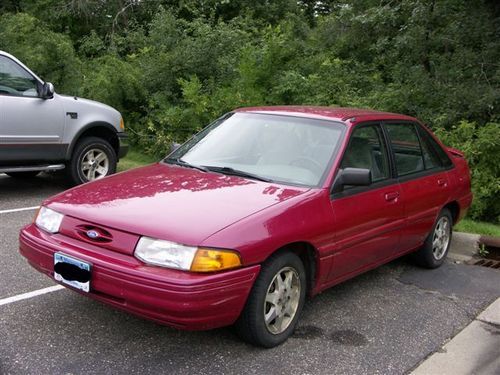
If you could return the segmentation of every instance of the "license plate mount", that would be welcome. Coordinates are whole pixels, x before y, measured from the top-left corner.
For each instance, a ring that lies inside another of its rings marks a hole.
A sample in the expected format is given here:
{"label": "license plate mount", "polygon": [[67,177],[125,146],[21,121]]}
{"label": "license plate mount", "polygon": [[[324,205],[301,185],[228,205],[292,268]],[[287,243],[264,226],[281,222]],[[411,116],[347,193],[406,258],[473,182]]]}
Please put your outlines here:
{"label": "license plate mount", "polygon": [[85,292],[90,292],[91,264],[87,262],[78,259],[59,252],[54,254],[54,278],[58,281],[64,284]]}

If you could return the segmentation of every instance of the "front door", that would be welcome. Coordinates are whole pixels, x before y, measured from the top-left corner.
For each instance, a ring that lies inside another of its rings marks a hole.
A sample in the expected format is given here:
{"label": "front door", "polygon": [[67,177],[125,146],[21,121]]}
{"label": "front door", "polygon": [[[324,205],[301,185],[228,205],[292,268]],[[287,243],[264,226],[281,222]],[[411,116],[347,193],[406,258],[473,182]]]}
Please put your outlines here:
{"label": "front door", "polygon": [[347,148],[342,159],[341,168],[349,167],[370,169],[372,173],[372,184],[368,186],[352,187],[345,187],[343,192],[334,194],[331,201],[331,207],[335,218],[334,229],[336,236],[336,246],[330,276],[330,282],[336,282],[368,269],[392,257],[397,253],[402,228],[404,221],[404,212],[401,199],[401,189],[397,180],[392,178],[388,150],[381,126],[376,123],[366,125],[357,125],[353,131]]}
{"label": "front door", "polygon": [[41,83],[19,64],[15,61],[6,56],[0,55],[0,94],[2,103],[0,109],[0,164],[9,165],[44,162],[62,158],[63,153],[61,141],[64,129],[64,115],[62,105],[55,97],[51,99],[43,99],[39,97],[38,90]]}

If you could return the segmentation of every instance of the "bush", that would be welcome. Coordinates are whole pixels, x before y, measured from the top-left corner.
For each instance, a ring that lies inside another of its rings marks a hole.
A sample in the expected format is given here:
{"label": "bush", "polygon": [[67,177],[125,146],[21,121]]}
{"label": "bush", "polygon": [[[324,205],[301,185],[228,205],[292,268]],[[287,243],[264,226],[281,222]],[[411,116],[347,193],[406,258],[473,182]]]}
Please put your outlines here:
{"label": "bush", "polygon": [[498,198],[500,195],[500,164],[498,158],[500,154],[500,123],[491,122],[479,127],[476,123],[466,121],[462,121],[450,130],[439,129],[435,132],[445,144],[456,148],[464,152],[471,170],[472,180],[472,190],[474,194],[474,200],[469,215],[472,219],[485,219],[489,221],[500,223],[500,201]]}
{"label": "bush", "polygon": [[141,77],[139,69],[134,63],[115,55],[107,54],[107,55],[86,61],[83,67],[83,82],[78,92],[81,96],[103,102],[114,107],[120,111],[125,113],[132,112],[131,109],[139,109],[141,104],[144,100],[144,90],[141,81]]}
{"label": "bush", "polygon": [[63,34],[52,32],[45,24],[29,14],[19,13],[17,14],[5,14],[0,17],[0,49],[5,51],[15,56],[19,59],[44,80],[52,82],[58,92],[63,92],[74,95],[78,90],[81,77],[80,68],[81,64],[76,55],[70,38]]}

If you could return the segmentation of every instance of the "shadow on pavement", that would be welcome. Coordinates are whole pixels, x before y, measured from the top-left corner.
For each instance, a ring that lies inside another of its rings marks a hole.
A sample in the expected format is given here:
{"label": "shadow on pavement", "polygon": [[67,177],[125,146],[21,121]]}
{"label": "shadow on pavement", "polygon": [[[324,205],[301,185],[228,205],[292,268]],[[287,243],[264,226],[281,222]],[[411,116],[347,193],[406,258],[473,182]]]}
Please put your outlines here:
{"label": "shadow on pavement", "polygon": [[36,205],[48,197],[65,190],[71,187],[66,178],[64,173],[59,172],[57,173],[40,173],[37,177],[20,179],[21,178],[13,178],[1,173],[0,174],[0,210],[5,209],[10,209]]}

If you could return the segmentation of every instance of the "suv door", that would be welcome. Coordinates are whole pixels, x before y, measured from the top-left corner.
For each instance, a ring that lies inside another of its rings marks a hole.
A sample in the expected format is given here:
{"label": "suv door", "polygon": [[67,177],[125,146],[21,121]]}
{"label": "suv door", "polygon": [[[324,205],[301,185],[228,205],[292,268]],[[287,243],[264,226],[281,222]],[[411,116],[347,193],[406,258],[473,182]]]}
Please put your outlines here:
{"label": "suv door", "polygon": [[341,163],[340,169],[349,167],[370,169],[372,173],[372,184],[368,186],[345,187],[343,191],[332,195],[331,206],[334,217],[334,227],[336,235],[336,245],[330,278],[333,283],[388,260],[396,254],[399,246],[399,239],[404,220],[402,203],[400,198],[401,189],[396,179],[392,177],[391,165],[387,146],[381,124],[356,125],[352,133]]}
{"label": "suv door", "polygon": [[446,166],[444,160],[434,148],[429,139],[430,135],[418,124],[409,122],[405,123],[389,123],[385,124],[393,153],[398,177],[401,186],[405,209],[406,223],[402,233],[401,242],[402,251],[411,250],[421,245],[432,228],[438,214],[447,202],[449,194],[447,169],[452,165],[451,161]]}
{"label": "suv door", "polygon": [[22,66],[7,56],[0,55],[0,95],[2,99],[2,104],[0,116],[0,165],[11,165],[63,160],[64,150],[61,142],[64,129],[64,117],[62,105],[55,97],[51,99],[41,99],[38,93],[42,83]]}

